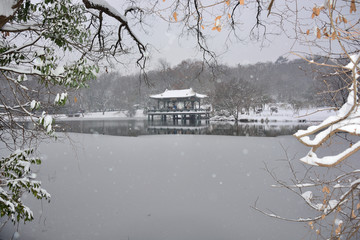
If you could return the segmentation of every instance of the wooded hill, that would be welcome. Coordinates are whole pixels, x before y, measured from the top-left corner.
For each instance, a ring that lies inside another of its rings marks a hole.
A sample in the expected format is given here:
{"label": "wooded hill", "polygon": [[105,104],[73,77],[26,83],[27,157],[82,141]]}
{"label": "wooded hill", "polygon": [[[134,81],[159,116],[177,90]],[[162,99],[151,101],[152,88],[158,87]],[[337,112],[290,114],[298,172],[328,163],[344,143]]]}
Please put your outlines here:
{"label": "wooded hill", "polygon": [[151,94],[161,93],[167,89],[181,89],[192,88],[197,92],[208,95],[207,103],[214,106],[219,99],[227,100],[226,90],[222,97],[218,90],[227,86],[233,88],[235,84],[241,93],[241,97],[250,99],[252,103],[260,104],[269,103],[287,103],[301,107],[334,105],[334,101],[342,101],[341,96],[332,96],[328,94],[318,94],[331,89],[335,89],[341,80],[337,78],[332,81],[328,80],[325,85],[321,78],[326,74],[318,72],[318,68],[301,59],[289,61],[281,56],[276,62],[257,63],[252,65],[238,65],[234,67],[223,65],[212,68],[197,61],[186,60],[173,67],[164,61],[159,61],[159,69],[148,72],[146,81],[138,75],[123,75],[121,71],[117,72],[105,73],[89,83],[89,87],[69,94],[69,104],[64,110],[68,112],[86,111],[133,110],[137,108],[146,108],[155,104],[147,97]]}

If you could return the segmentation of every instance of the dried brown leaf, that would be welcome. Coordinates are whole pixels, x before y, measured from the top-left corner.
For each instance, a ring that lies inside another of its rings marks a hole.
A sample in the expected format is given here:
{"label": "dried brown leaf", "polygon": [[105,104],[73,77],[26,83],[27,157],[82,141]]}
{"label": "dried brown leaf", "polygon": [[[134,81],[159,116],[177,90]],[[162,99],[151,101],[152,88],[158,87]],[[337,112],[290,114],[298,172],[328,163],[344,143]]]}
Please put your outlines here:
{"label": "dried brown leaf", "polygon": [[356,218],[355,211],[353,210],[352,209],[351,218]]}
{"label": "dried brown leaf", "polygon": [[351,0],[350,11],[351,12],[349,13],[356,12],[356,9],[355,0]]}
{"label": "dried brown leaf", "polygon": [[[324,186],[322,190],[322,192],[325,192],[329,194],[330,193],[330,189],[326,186]],[[325,31],[327,29],[324,29],[324,33]],[[320,30],[319,28],[318,33]]]}
{"label": "dried brown leaf", "polygon": [[321,31],[318,27],[317,29],[317,38],[320,39],[321,37]]}
{"label": "dried brown leaf", "polygon": [[335,40],[336,36],[336,32],[333,32],[331,35],[331,40]]}

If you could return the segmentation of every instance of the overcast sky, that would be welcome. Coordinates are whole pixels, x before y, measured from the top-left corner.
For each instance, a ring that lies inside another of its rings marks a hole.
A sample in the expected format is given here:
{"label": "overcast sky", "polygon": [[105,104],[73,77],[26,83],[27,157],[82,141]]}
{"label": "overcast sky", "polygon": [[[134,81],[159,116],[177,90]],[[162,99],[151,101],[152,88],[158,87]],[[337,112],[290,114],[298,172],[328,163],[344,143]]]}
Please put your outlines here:
{"label": "overcast sky", "polygon": [[[238,32],[243,40],[239,41],[234,39],[226,41],[229,32],[224,29],[220,33],[216,31],[211,31],[211,27],[206,28],[204,32],[210,34],[210,38],[208,39],[209,47],[217,53],[219,57],[219,62],[234,66],[238,64],[251,64],[259,62],[274,61],[280,56],[284,56],[288,57],[293,41],[283,36],[274,35],[268,36],[269,41],[265,41],[265,46],[261,46],[261,42],[251,41],[249,38],[249,32],[255,21],[255,13],[252,9],[244,7],[241,11],[241,16],[240,20],[244,23],[240,28]],[[150,56],[149,69],[157,68],[159,59],[165,59],[172,67],[186,59],[201,59],[201,55],[197,49],[195,37],[188,37],[178,38],[183,26],[181,24],[169,24],[156,18],[147,17],[148,26],[144,26],[147,31],[147,35],[137,28],[136,33],[144,43],[150,44]],[[119,5],[119,2],[115,0],[107,0],[110,4],[119,10],[119,12],[124,12],[123,7]],[[127,66],[129,72],[134,71],[134,61]],[[268,33],[272,33],[276,30],[269,27],[267,30]],[[263,16],[266,16],[267,11],[263,11]]]}

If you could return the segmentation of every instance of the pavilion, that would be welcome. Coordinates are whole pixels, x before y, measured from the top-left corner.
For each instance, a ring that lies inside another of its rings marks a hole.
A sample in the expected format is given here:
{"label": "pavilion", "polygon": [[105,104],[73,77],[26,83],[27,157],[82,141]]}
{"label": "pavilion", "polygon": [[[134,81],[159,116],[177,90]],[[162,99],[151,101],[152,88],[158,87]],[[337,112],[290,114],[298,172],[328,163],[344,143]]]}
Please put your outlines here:
{"label": "pavilion", "polygon": [[180,119],[185,122],[187,119],[192,120],[209,119],[210,113],[210,109],[201,109],[201,100],[207,97],[207,95],[196,93],[191,87],[190,89],[176,90],[166,90],[162,93],[153,95],[150,95],[150,98],[157,101],[157,106],[152,109],[148,109],[148,119],[153,120],[154,116],[160,116],[162,121],[166,121],[167,117],[172,117],[174,121]]}

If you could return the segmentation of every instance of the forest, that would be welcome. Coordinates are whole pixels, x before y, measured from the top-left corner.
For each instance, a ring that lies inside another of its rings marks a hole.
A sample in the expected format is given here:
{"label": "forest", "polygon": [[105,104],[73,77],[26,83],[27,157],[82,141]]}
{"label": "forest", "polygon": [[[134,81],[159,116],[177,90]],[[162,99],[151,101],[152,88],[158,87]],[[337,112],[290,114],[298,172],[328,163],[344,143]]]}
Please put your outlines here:
{"label": "forest", "polygon": [[98,112],[127,110],[130,115],[137,109],[145,109],[153,106],[154,102],[149,99],[149,95],[163,92],[167,89],[172,90],[192,88],[197,92],[208,95],[204,104],[210,104],[218,110],[223,109],[221,102],[228,101],[228,90],[235,89],[239,100],[238,106],[245,109],[253,108],[266,104],[287,103],[295,109],[310,107],[339,106],[346,98],[347,92],[339,93],[335,97],[328,92],[332,89],[337,89],[343,80],[338,76],[324,80],[324,67],[320,73],[317,67],[301,59],[289,60],[280,56],[275,63],[271,62],[258,63],[250,65],[239,65],[232,67],[221,65],[215,67],[204,66],[202,62],[194,60],[185,60],[172,68],[165,60],[160,60],[157,69],[148,72],[146,82],[137,74],[127,75],[119,71],[103,73],[96,79],[90,82],[87,88],[68,93],[68,105],[60,110],[66,113],[83,112]]}

